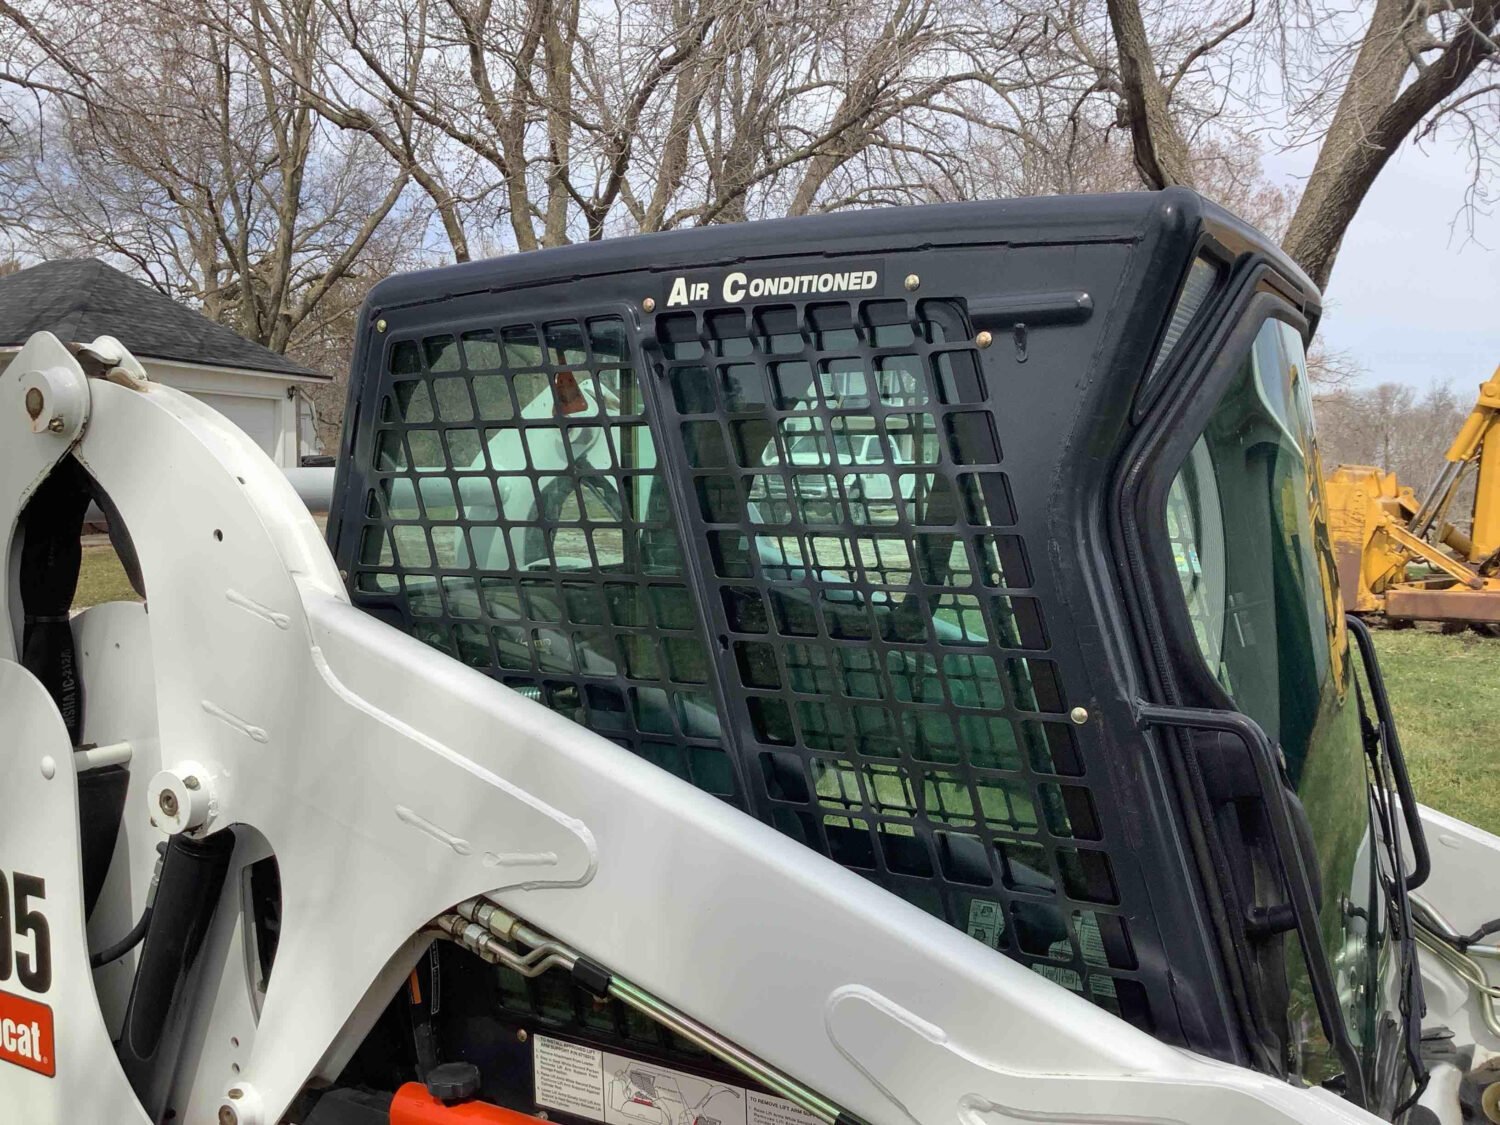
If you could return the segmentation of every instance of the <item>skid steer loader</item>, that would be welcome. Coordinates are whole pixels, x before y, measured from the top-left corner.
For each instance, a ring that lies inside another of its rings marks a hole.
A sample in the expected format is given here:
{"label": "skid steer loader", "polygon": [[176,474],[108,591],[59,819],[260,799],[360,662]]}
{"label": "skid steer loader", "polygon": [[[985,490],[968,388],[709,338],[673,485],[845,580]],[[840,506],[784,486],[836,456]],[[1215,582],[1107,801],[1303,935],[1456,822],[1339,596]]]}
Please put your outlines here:
{"label": "skid steer loader", "polygon": [[[395,278],[376,287],[362,318],[326,543],[290,484],[246,436],[193,398],[151,383],[119,342],[34,336],[0,378],[0,522],[9,540],[0,700],[0,1121],[22,1125],[549,1122],[565,1125],[998,1125],[1009,1122],[1458,1122],[1497,1118],[1499,839],[1415,804],[1369,636],[1341,613],[1303,367],[1319,294],[1267,240],[1189,192],[947,205],[711,228],[549,250]],[[97,501],[144,604],[103,604],[69,619],[82,514]]]}

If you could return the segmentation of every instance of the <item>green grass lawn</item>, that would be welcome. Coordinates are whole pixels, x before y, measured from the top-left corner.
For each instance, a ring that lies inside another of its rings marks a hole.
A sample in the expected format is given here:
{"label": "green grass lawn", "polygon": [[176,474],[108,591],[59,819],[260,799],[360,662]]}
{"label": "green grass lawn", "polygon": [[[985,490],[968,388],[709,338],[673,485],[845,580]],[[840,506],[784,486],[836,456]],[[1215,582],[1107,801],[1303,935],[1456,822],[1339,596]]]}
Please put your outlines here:
{"label": "green grass lawn", "polygon": [[103,602],[125,600],[134,601],[138,599],[126,576],[123,567],[111,546],[84,546],[78,584],[73,603],[73,609],[86,608]]}
{"label": "green grass lawn", "polygon": [[1414,629],[1402,631],[1377,630],[1374,635],[1416,793],[1423,803],[1495,833],[1500,833],[1500,641],[1469,634],[1444,636],[1435,631]]}

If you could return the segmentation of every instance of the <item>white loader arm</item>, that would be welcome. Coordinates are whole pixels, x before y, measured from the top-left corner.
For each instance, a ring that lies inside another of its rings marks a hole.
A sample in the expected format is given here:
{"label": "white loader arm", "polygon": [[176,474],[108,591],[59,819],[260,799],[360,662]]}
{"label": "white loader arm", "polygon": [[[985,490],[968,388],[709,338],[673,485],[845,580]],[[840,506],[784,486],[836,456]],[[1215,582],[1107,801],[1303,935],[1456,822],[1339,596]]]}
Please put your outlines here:
{"label": "white loader arm", "polygon": [[[35,488],[64,456],[74,455],[112,502],[138,553],[150,606],[100,606],[74,622],[87,701],[85,742],[129,745],[131,780],[123,827],[93,935],[95,949],[119,936],[138,912],[164,828],[202,836],[233,827],[237,846],[211,928],[171,1016],[172,1063],[127,1079],[112,1043],[131,958],[91,973],[81,887],[77,771],[84,766],[47,691],[14,661],[0,661],[0,872],[19,889],[44,882],[45,894],[17,904],[46,917],[51,981],[36,990],[41,935],[13,909],[0,950],[29,958],[23,975],[0,963],[0,1003],[48,1013],[48,1062],[26,1067],[0,1051],[0,1120],[52,1125],[161,1121],[266,1125],[279,1121],[305,1082],[335,1076],[430,939],[430,920],[482,894],[700,1021],[870,1125],[1009,1121],[1348,1122],[1373,1120],[1325,1091],[1304,1089],[1172,1049],[741,813],[350,606],[318,529],[274,464],[219,414],[171,388],[88,378],[56,339],[39,334],[0,377],[0,523],[15,560],[17,519]],[[245,867],[274,852],[282,883],[282,929],[268,988],[258,1001],[247,956]],[[8,621],[21,620],[12,580],[0,593]],[[26,392],[42,393],[35,425]]]}

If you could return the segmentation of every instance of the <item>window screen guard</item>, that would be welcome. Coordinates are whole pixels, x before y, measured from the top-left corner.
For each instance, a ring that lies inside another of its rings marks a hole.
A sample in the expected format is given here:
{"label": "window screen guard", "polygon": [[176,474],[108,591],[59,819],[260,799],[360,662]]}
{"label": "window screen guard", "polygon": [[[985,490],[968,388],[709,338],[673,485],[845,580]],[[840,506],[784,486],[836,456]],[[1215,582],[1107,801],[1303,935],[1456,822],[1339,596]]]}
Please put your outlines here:
{"label": "window screen guard", "polygon": [[638,332],[616,308],[508,317],[386,341],[351,586],[357,604],[395,608],[414,635],[782,831],[1074,991],[1143,1024],[1148,1011],[1129,920],[1073,727],[1006,469],[996,420],[1008,406],[986,379],[962,299],[808,300],[658,314]]}

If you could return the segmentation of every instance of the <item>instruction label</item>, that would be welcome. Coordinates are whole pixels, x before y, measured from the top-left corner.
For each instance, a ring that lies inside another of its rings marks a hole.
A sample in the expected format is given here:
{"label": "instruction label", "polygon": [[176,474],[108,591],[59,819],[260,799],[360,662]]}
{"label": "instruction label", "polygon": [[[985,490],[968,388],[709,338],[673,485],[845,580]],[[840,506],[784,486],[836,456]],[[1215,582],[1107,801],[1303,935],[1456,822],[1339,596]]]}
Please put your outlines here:
{"label": "instruction label", "polygon": [[540,1035],[533,1036],[533,1065],[537,1106],[572,1114],[610,1125],[819,1125],[817,1117],[786,1100],[651,1063]]}
{"label": "instruction label", "polygon": [[578,1045],[537,1035],[534,1039],[533,1059],[536,1102],[541,1105],[601,1121],[604,1117],[602,1056],[600,1052]]}
{"label": "instruction label", "polygon": [[967,931],[970,936],[996,949],[1000,947],[1000,938],[1004,930],[1003,914],[1000,904],[994,901],[975,898],[970,901],[967,926]]}

